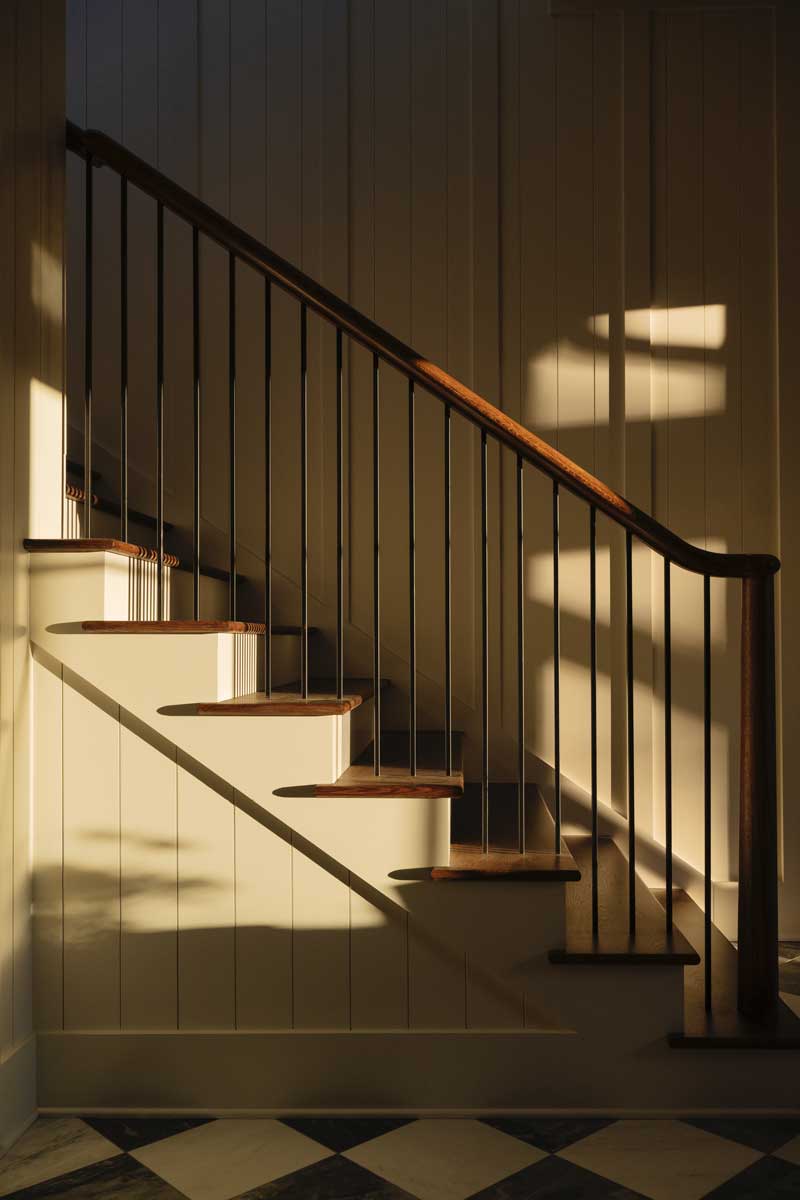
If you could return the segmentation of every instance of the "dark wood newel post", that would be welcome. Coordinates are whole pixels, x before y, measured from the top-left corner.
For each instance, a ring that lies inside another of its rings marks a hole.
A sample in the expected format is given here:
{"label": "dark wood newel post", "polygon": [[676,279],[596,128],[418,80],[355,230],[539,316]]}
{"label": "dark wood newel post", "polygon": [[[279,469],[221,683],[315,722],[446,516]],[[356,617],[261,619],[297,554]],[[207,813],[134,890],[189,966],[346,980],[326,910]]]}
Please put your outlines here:
{"label": "dark wood newel post", "polygon": [[757,1021],[769,1021],[778,1003],[777,827],[774,599],[774,576],[770,574],[742,579],[741,765],[740,776],[738,1008],[743,1014]]}

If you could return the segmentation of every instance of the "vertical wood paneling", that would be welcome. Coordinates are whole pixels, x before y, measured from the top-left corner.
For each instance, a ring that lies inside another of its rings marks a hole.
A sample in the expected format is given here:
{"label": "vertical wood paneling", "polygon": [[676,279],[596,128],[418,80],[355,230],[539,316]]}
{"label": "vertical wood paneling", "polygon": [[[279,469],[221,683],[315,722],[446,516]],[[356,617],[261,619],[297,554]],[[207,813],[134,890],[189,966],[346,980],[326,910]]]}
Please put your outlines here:
{"label": "vertical wood paneling", "polygon": [[408,1002],[408,917],[391,905],[380,907],[351,889],[349,894],[350,912],[350,1022],[352,1029],[403,1029],[409,1025]]}
{"label": "vertical wood paneling", "polygon": [[120,1027],[120,838],[119,709],[65,670],[63,703],[64,843],[64,1028],[68,1029],[111,1029]]}
{"label": "vertical wood paneling", "polygon": [[294,846],[292,852],[293,1026],[298,1029],[346,1029],[350,1027],[350,906],[346,871],[341,879],[318,864]]}
{"label": "vertical wood paneling", "polygon": [[120,713],[120,884],[121,906],[121,1025],[132,1029],[177,1027],[177,919],[178,915],[177,770],[175,748],[157,738],[125,712]]}
{"label": "vertical wood paneling", "polygon": [[286,1029],[292,1026],[292,851],[290,843],[259,824],[236,803],[235,819],[236,909],[236,950],[237,972],[236,1024],[239,1029]]}
{"label": "vertical wood paneling", "polygon": [[231,795],[222,798],[211,786],[188,769],[178,753],[178,1020],[181,1029],[230,1029],[235,1027],[236,966],[235,940],[236,916],[235,906],[234,809]]}
{"label": "vertical wood paneling", "polygon": [[63,1024],[63,866],[62,669],[54,664],[45,664],[37,660],[34,667],[35,707],[34,775],[35,779],[34,975],[35,983],[35,1020],[37,1029],[60,1029]]}

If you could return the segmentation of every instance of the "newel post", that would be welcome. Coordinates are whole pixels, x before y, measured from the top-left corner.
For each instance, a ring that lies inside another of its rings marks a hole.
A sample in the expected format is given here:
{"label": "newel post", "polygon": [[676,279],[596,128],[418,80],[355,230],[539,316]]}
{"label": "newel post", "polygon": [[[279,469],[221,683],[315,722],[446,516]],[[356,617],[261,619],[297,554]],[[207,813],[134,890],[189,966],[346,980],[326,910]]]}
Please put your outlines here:
{"label": "newel post", "polygon": [[768,1021],[776,1008],[778,1000],[778,903],[774,580],[771,574],[742,579],[741,761],[740,770],[738,1009],[755,1021]]}

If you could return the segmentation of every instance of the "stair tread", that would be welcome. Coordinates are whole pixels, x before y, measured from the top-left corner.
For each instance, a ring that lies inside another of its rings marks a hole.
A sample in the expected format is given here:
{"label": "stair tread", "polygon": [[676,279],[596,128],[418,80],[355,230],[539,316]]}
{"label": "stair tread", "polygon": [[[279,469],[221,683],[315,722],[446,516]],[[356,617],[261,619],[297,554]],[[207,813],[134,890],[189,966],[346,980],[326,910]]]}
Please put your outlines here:
{"label": "stair tread", "polygon": [[612,840],[600,838],[598,849],[599,932],[596,938],[592,934],[591,903],[591,839],[587,837],[568,838],[568,845],[581,872],[581,883],[567,892],[565,946],[551,951],[549,957],[551,962],[574,964],[691,965],[698,963],[698,955],[678,928],[671,935],[666,932],[664,910],[641,879],[636,877],[636,932],[631,936],[628,925],[628,861]]}
{"label": "stair tread", "polygon": [[[121,502],[113,497],[107,497],[92,493],[91,500],[91,507],[108,515],[121,516]],[[156,529],[158,524],[156,517],[150,514],[128,507],[128,518],[135,523]],[[80,504],[84,504],[86,493],[82,486],[67,482],[65,490],[66,497]],[[163,526],[165,531],[170,532],[174,530],[174,524],[165,520]]]}
{"label": "stair tread", "polygon": [[[57,539],[53,538],[25,538],[23,544],[25,549],[33,553],[53,552],[74,553],[110,552],[141,560],[158,562],[158,553],[156,549],[112,538]],[[176,556],[170,553],[164,553],[164,562],[165,566],[178,567],[179,561]]]}
{"label": "stair tread", "polygon": [[[373,679],[344,678],[344,697],[337,698],[335,679],[313,679],[309,680],[309,696],[305,700],[300,693],[300,685],[297,681],[274,688],[270,699],[262,692],[255,692],[226,701],[204,702],[197,705],[196,712],[200,715],[231,716],[277,716],[288,715],[317,716],[342,714],[352,710],[373,696]],[[389,685],[384,679],[381,683],[382,688]]]}
{"label": "stair tread", "polygon": [[[712,924],[711,952],[712,974],[712,1013],[705,1010],[704,963],[687,968],[684,975],[684,1032],[670,1035],[668,1044],[679,1049],[750,1049],[757,1048],[800,1049],[800,1020],[784,1002],[780,1001],[773,1021],[767,1026],[758,1025],[737,1010],[737,986],[738,954],[736,949],[718,928]],[[673,922],[696,949],[701,960],[704,953],[704,913],[684,891],[674,890],[673,895]],[[665,901],[666,893],[661,891],[654,894]]]}
{"label": "stair tread", "polygon": [[[83,631],[91,633],[161,634],[205,634],[228,633],[250,633],[264,635],[267,626],[261,622],[218,620],[206,620],[125,621],[91,620],[82,622]],[[273,636],[301,636],[303,627],[293,625],[285,625],[273,624],[271,630]],[[316,627],[308,627],[309,636],[317,633]]]}
{"label": "stair tread", "polygon": [[481,784],[467,783],[461,798],[452,810],[452,841],[449,865],[432,869],[431,878],[438,882],[466,880],[504,880],[540,882],[575,881],[580,880],[580,872],[570,851],[562,840],[560,853],[555,852],[555,825],[537,786],[528,783],[525,790],[526,854],[519,855],[517,843],[517,821],[518,787],[516,783],[491,783],[490,790],[489,853],[483,854],[480,847]]}
{"label": "stair tread", "polygon": [[374,775],[372,741],[347,769],[332,784],[320,784],[315,787],[315,793],[320,796],[421,796],[430,798],[460,796],[463,790],[462,748],[463,738],[461,733],[453,731],[453,772],[448,775],[444,768],[445,748],[443,731],[423,730],[417,732],[417,772],[413,776],[409,770],[409,735],[407,731],[384,731],[381,735],[381,770],[379,776]]}

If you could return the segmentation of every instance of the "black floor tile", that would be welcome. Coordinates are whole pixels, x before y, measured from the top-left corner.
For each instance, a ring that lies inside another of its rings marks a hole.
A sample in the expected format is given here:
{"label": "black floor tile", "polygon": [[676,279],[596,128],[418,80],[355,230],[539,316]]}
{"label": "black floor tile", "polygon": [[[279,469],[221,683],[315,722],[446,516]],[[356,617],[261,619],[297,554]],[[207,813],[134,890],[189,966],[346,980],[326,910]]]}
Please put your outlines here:
{"label": "black floor tile", "polygon": [[335,1156],[244,1193],[238,1200],[414,1200],[408,1193],[347,1159]]}
{"label": "black floor tile", "polygon": [[21,1190],[13,1194],[13,1200],[111,1200],[185,1200],[182,1194],[134,1159],[126,1155],[120,1155]]}
{"label": "black floor tile", "polygon": [[473,1195],[469,1200],[643,1200],[640,1194],[557,1157],[549,1157]]}
{"label": "black floor tile", "polygon": [[121,1149],[130,1151],[177,1134],[206,1123],[213,1118],[140,1118],[134,1117],[118,1118],[90,1117],[82,1118],[86,1123]]}
{"label": "black floor tile", "polygon": [[339,1154],[409,1123],[414,1118],[343,1118],[283,1118],[283,1123]]}
{"label": "black floor tile", "polygon": [[776,1158],[765,1157],[708,1194],[703,1200],[783,1200],[787,1197],[800,1197],[800,1167]]}
{"label": "black floor tile", "polygon": [[487,1118],[483,1121],[499,1131],[515,1137],[530,1145],[553,1154],[593,1133],[614,1123],[614,1119],[590,1118],[566,1118]]}
{"label": "black floor tile", "polygon": [[768,1154],[780,1148],[800,1133],[800,1119],[782,1118],[695,1118],[687,1119],[685,1123],[714,1134],[718,1135]]}

